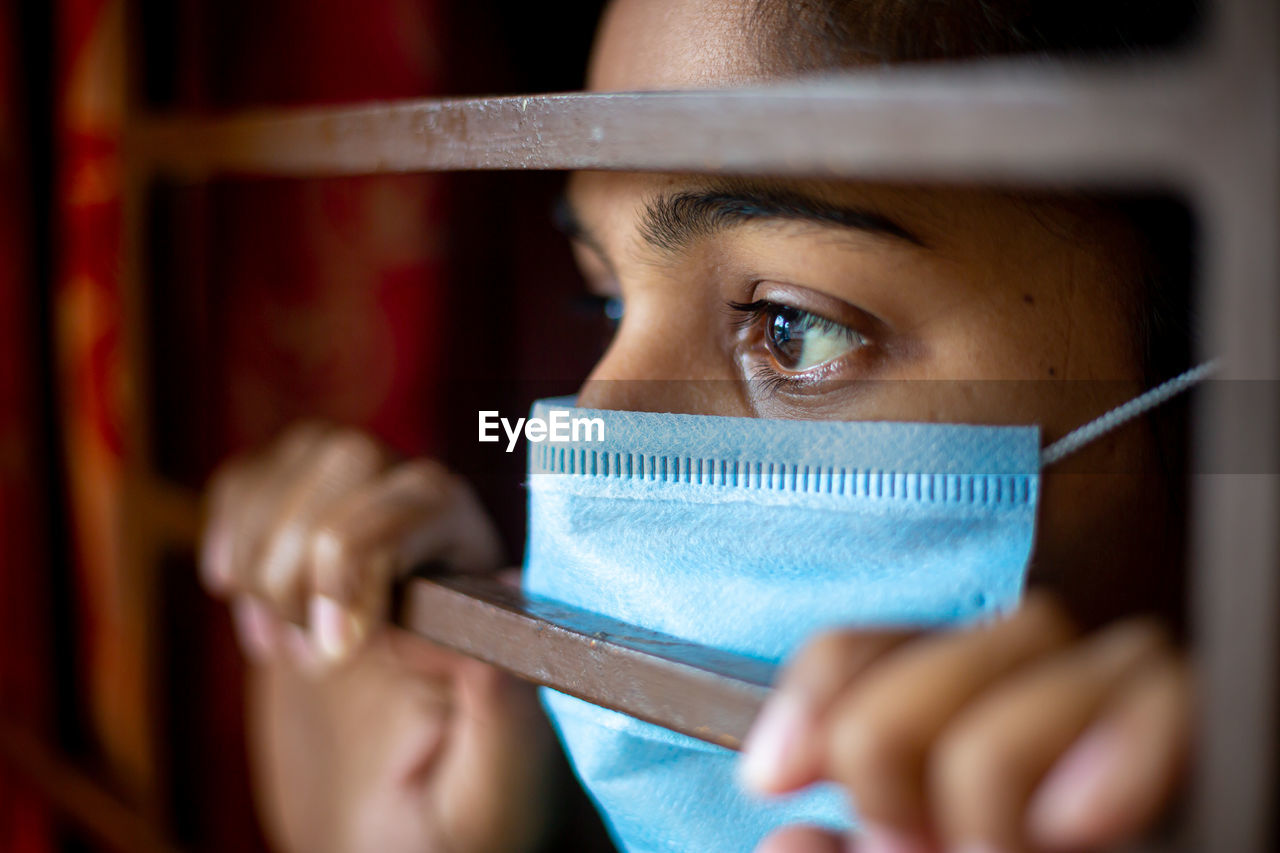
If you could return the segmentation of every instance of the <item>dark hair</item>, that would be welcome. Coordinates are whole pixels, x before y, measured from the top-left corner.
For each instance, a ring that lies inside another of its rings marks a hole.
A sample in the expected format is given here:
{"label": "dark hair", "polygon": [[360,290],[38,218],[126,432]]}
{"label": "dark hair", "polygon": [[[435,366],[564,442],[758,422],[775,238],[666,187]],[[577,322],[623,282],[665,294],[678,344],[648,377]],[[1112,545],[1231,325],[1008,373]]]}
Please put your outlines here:
{"label": "dark hair", "polygon": [[751,23],[763,37],[758,43],[768,45],[769,59],[782,61],[800,72],[874,63],[897,63],[1043,53],[1071,56],[1101,55],[1171,48],[1187,40],[1200,20],[1197,0],[757,0]]}

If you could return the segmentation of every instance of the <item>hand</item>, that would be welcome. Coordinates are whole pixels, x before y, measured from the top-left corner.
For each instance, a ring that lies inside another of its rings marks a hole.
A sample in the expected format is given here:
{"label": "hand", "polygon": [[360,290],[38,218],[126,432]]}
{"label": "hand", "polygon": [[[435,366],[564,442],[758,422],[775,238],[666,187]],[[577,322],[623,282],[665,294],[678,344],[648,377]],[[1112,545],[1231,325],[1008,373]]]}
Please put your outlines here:
{"label": "hand", "polygon": [[1134,618],[1083,637],[1049,598],[1032,594],[1020,609],[998,622],[966,630],[934,633],[895,631],[829,633],[806,646],[790,664],[747,741],[742,768],[746,783],[765,793],[783,793],[825,778],[845,787],[864,826],[847,845],[827,831],[791,826],[770,835],[757,853],[802,853],[849,850],[865,853],[932,853],[940,850],[997,852],[1092,849],[1122,841],[1150,827],[1174,794],[1189,747],[1192,701],[1189,668],[1154,622]]}
{"label": "hand", "polygon": [[459,570],[496,571],[502,563],[496,532],[466,483],[430,460],[397,461],[388,450],[363,433],[310,423],[293,428],[261,454],[224,465],[212,482],[200,572],[208,589],[230,602],[240,644],[254,666],[250,686],[253,755],[263,815],[278,844],[295,851],[522,850],[535,845],[545,821],[542,778],[554,748],[530,688],[480,663],[430,645],[383,624],[392,581],[419,562],[440,560]]}

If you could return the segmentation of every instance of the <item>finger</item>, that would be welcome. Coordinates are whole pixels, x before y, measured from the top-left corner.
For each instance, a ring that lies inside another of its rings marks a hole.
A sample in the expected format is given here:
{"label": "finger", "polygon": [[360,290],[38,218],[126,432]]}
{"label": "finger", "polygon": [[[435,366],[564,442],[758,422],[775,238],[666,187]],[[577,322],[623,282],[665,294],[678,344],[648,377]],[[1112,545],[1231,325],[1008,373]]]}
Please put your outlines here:
{"label": "finger", "polygon": [[215,560],[215,581],[223,591],[236,590],[247,591],[253,588],[254,569],[280,498],[306,469],[332,428],[317,422],[294,425],[264,452],[226,467],[216,476],[211,488],[211,511],[206,540]]}
{"label": "finger", "polygon": [[306,617],[304,571],[315,523],[324,512],[351,492],[377,476],[386,464],[385,452],[375,440],[359,432],[344,430],[329,435],[306,461],[304,469],[290,478],[289,485],[276,494],[273,504],[275,509],[253,573],[252,589],[284,619],[298,625],[304,624]]}
{"label": "finger", "polygon": [[1192,678],[1185,662],[1171,654],[1144,669],[1113,699],[1101,716],[1055,765],[1037,788],[1027,812],[1027,830],[1033,842],[1046,849],[1061,850],[1105,847],[1124,841],[1155,820],[1180,780],[1188,756],[1192,725]]}
{"label": "finger", "polygon": [[941,853],[941,849],[929,839],[916,832],[902,832],[896,829],[864,822],[856,833],[856,844],[852,844],[849,849],[853,853]]}
{"label": "finger", "polygon": [[253,491],[251,484],[260,467],[242,462],[224,466],[213,478],[209,486],[205,522],[200,549],[199,572],[203,584],[208,591],[216,595],[225,595],[232,592],[234,573],[233,553],[235,533],[234,517],[236,508],[245,497]]}
{"label": "finger", "polygon": [[991,687],[954,720],[937,744],[929,761],[929,789],[935,826],[941,837],[955,847],[984,844],[999,850],[1023,849],[1023,813],[1034,786],[1054,762],[1081,733],[1122,682],[1162,652],[1165,637],[1154,623],[1140,619],[1114,626]]}
{"label": "finger", "polygon": [[755,853],[840,853],[845,850],[845,845],[839,835],[817,827],[807,826],[789,826],[771,833],[755,848]]}
{"label": "finger", "polygon": [[809,642],[783,670],[771,699],[766,703],[744,743],[740,772],[744,782],[761,793],[780,793],[800,787],[817,779],[825,763],[818,740],[807,736],[842,690],[880,657],[919,632],[886,630],[873,632],[828,632]]}
{"label": "finger", "polygon": [[289,662],[293,669],[306,676],[317,677],[325,674],[329,669],[328,663],[317,650],[312,643],[307,629],[295,623],[279,621],[280,647],[284,656]]}
{"label": "finger", "polygon": [[925,781],[926,759],[938,738],[963,707],[999,679],[1067,644],[1075,629],[1062,611],[1048,598],[1034,595],[1006,619],[973,629],[925,635],[892,651],[868,670],[861,680],[848,686],[826,712],[814,737],[825,763],[822,775],[844,785],[864,820],[905,833],[923,835],[928,828]]}
{"label": "finger", "polygon": [[278,621],[265,605],[246,595],[239,595],[231,603],[232,620],[236,636],[240,646],[247,659],[252,663],[260,665],[271,662],[280,654],[282,638]]}
{"label": "finger", "polygon": [[232,603],[231,607],[235,631],[240,647],[250,663],[256,666],[268,666],[285,660],[295,669],[306,674],[314,675],[323,672],[322,662],[306,640],[305,633],[297,626],[281,621],[269,606],[248,595],[238,595]]}
{"label": "finger", "polygon": [[425,560],[442,560],[461,570],[496,570],[500,559],[497,532],[465,483],[436,462],[416,459],[400,466],[331,507],[318,523],[311,547],[311,597],[309,621],[317,648],[333,663],[348,657],[367,636],[372,626],[384,618],[392,579]]}

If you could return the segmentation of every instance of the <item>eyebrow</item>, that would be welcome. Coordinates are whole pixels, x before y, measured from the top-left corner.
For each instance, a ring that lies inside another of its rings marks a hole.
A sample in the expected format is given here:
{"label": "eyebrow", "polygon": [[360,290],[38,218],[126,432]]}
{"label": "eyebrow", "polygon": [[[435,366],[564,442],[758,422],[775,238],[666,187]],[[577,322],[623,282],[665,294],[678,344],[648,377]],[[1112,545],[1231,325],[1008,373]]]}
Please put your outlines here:
{"label": "eyebrow", "polygon": [[696,240],[748,222],[768,220],[786,220],[851,230],[896,239],[918,247],[927,246],[921,238],[896,221],[874,210],[840,205],[803,193],[764,186],[732,185],[660,195],[646,205],[641,226],[641,235],[649,244],[669,252],[685,249]]}
{"label": "eyebrow", "polygon": [[[674,254],[699,239],[751,221],[786,220],[844,229],[896,239],[917,247],[927,248],[927,244],[916,234],[891,218],[873,210],[835,204],[807,194],[765,186],[737,182],[715,187],[661,195],[646,203],[640,228],[642,238],[652,246]],[[609,257],[603,247],[581,220],[567,195],[561,194],[552,207],[552,218],[556,227],[570,239],[586,245],[603,258]]]}

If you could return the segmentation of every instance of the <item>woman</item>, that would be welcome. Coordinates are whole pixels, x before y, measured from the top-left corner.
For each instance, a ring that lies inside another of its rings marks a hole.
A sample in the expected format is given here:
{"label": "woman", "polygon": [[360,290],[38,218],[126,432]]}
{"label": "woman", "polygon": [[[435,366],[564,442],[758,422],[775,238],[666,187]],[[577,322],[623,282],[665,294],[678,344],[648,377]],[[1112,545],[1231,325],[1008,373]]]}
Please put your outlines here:
{"label": "woman", "polygon": [[[1039,425],[1051,441],[1164,377],[1185,357],[1186,337],[1161,330],[1170,293],[1131,210],[1082,197],[1017,194],[991,190],[657,174],[579,173],[569,179],[567,220],[576,255],[593,292],[626,305],[616,337],[580,392],[581,407],[771,418]],[[1114,432],[1046,474],[1028,597],[1020,609],[998,622],[952,631],[844,630],[818,635],[793,658],[748,741],[741,770],[748,785],[769,796],[830,779],[857,803],[859,851],[1008,850],[1095,848],[1149,829],[1173,797],[1189,735],[1189,674],[1159,621],[1130,614],[1158,610],[1174,625],[1180,596],[1177,490],[1158,429],[1145,419]],[[232,602],[245,648],[254,659],[256,748],[266,820],[281,845],[292,850],[516,850],[536,847],[550,822],[544,781],[552,762],[551,739],[528,689],[474,661],[404,642],[375,624],[391,579],[412,564],[441,558],[461,568],[493,572],[501,566],[494,531],[465,485],[431,461],[395,461],[370,438],[349,432],[304,425],[256,458],[228,465],[214,484],[202,568],[209,587]],[[932,4],[747,2],[743,0],[616,0],[605,13],[592,58],[588,88],[601,91],[689,88],[742,84],[825,67],[1024,51],[1056,38],[1067,49],[1104,47],[1132,36],[992,3],[956,5],[940,15]],[[761,842],[762,851],[836,850],[843,842],[831,829],[787,825]]]}

